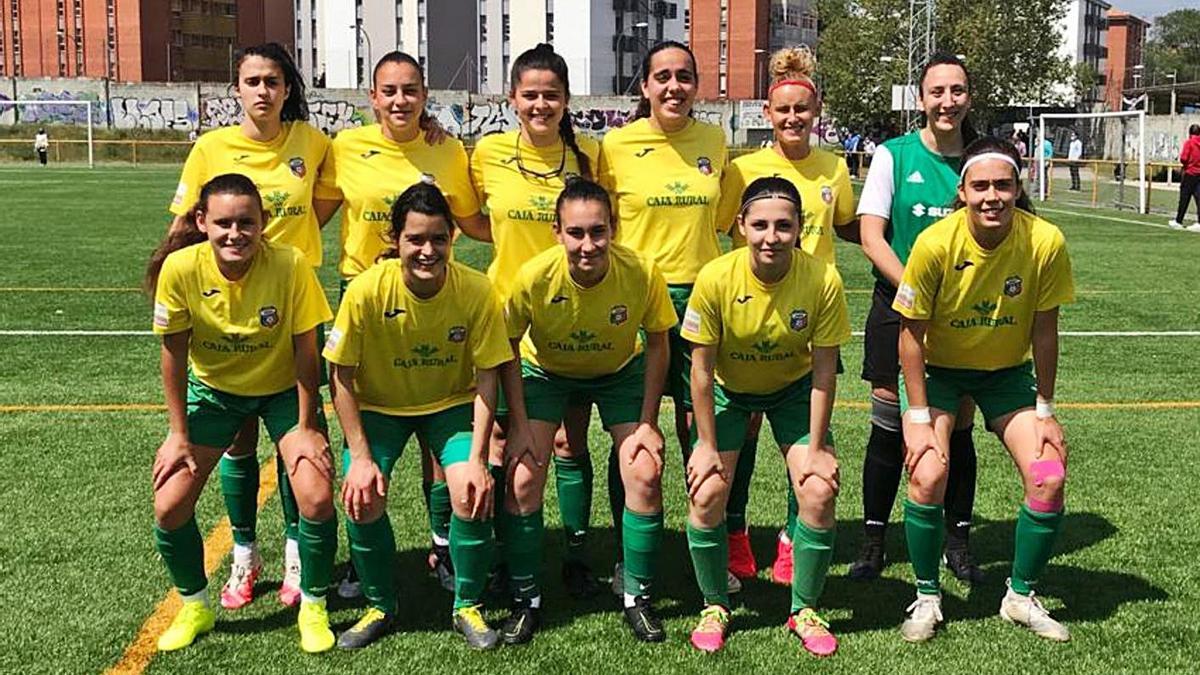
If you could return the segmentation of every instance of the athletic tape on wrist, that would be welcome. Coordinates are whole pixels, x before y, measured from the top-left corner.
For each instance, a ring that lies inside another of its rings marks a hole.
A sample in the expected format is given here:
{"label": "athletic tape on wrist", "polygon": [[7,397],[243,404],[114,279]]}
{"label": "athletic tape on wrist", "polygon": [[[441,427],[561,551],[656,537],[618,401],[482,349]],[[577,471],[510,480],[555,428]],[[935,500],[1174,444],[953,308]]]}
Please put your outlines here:
{"label": "athletic tape on wrist", "polygon": [[1047,419],[1055,416],[1055,409],[1053,400],[1045,400],[1039,399],[1036,403],[1036,415],[1038,419]]}
{"label": "athletic tape on wrist", "polygon": [[916,407],[907,409],[907,414],[910,422],[917,424],[930,424],[932,420],[929,407],[914,408]]}

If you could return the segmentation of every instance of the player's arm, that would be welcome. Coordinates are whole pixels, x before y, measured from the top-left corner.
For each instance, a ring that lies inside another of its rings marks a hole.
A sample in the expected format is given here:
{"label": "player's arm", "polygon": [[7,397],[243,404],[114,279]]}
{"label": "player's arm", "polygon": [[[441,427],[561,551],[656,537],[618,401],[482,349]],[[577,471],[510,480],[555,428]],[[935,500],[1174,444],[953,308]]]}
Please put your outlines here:
{"label": "player's arm", "polygon": [[326,224],[331,220],[342,204],[342,200],[322,199],[318,199],[314,198],[313,203],[314,213],[318,221],[319,227],[323,229]]}
{"label": "player's arm", "polygon": [[476,212],[475,214],[465,217],[456,217],[455,222],[464,234],[475,240],[483,242],[493,242],[490,218],[481,212]]}
{"label": "player's arm", "polygon": [[904,268],[885,236],[888,220],[879,216],[870,214],[863,214],[859,216],[861,246],[864,253],[871,262],[894,287],[898,287],[903,275]]}
{"label": "player's arm", "polygon": [[660,409],[660,404],[669,363],[669,340],[667,331],[649,332],[645,333],[646,343],[645,355],[644,397],[640,420],[640,424],[649,424],[657,427]]}
{"label": "player's arm", "polygon": [[318,407],[321,405],[319,391],[319,363],[316,327],[293,336],[293,344],[298,397],[298,421],[296,430],[292,432],[311,437],[300,446],[303,450],[293,465],[288,467],[290,474],[294,472],[300,461],[307,460],[328,480],[333,481],[335,471],[328,449],[328,441],[319,421]]}
{"label": "player's arm", "polygon": [[1056,381],[1059,352],[1058,339],[1058,322],[1059,308],[1055,307],[1048,310],[1035,312],[1032,333],[1032,348],[1037,386],[1037,398],[1036,409],[1043,446],[1048,443],[1058,450],[1064,463],[1067,456],[1066,444],[1061,427],[1056,418],[1053,404]]}
{"label": "player's arm", "polygon": [[860,228],[860,219],[856,218],[845,224],[834,224],[834,231],[837,237],[844,241],[857,244],[862,244],[862,238]]}
{"label": "player's arm", "polygon": [[821,450],[831,452],[833,449],[824,443],[830,424],[833,405],[836,393],[836,373],[839,347],[814,347],[812,351],[812,390],[810,404],[810,450]]}
{"label": "player's arm", "polygon": [[493,515],[494,500],[492,496],[493,483],[487,464],[488,451],[498,398],[497,393],[498,376],[501,370],[513,362],[509,361],[497,368],[476,369],[476,393],[473,405],[473,424],[471,446],[466,468],[468,473],[465,477],[467,488],[466,500],[472,518],[489,518]]}
{"label": "player's arm", "polygon": [[341,498],[348,517],[357,521],[372,509],[377,499],[385,496],[387,491],[387,480],[371,455],[368,441],[362,426],[359,403],[353,386],[357,367],[332,363],[333,379],[337,393],[332,400],[350,456],[349,466],[343,468],[345,474],[341,488]]}
{"label": "player's arm", "polygon": [[902,315],[899,343],[899,356],[908,402],[908,408],[903,417],[903,431],[906,450],[905,465],[910,473],[914,470],[922,456],[929,451],[935,452],[942,461],[946,461],[944,449],[939,448],[930,413],[925,382],[925,354],[924,339],[928,321],[912,319]]}
{"label": "player's arm", "polygon": [[168,411],[169,433],[158,449],[152,469],[153,486],[156,491],[179,469],[185,468],[195,473],[197,468],[194,452],[188,437],[186,401],[187,354],[191,330],[162,336],[160,355],[160,368],[166,406]]}
{"label": "player's arm", "polygon": [[693,420],[696,427],[698,439],[686,467],[686,480],[690,496],[694,496],[705,480],[712,476],[725,473],[718,449],[715,417],[714,374],[717,346],[694,344],[692,352],[691,383],[690,389],[693,402]]}

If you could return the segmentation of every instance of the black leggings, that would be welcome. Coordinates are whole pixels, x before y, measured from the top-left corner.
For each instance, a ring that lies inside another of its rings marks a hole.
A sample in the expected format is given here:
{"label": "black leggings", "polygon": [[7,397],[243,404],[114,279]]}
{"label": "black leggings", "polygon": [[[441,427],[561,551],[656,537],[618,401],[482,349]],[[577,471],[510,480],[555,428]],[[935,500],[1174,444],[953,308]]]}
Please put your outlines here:
{"label": "black leggings", "polygon": [[1197,220],[1200,221],[1200,174],[1184,174],[1180,186],[1180,193],[1177,214],[1175,221],[1179,223],[1183,224],[1189,206],[1189,202],[1194,200],[1197,206]]}

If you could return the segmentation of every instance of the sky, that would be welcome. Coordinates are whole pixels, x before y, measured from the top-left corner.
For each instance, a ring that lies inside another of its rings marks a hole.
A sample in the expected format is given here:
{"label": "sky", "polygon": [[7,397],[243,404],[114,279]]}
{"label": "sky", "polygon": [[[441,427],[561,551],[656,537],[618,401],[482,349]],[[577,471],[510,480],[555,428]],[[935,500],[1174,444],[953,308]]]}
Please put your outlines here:
{"label": "sky", "polygon": [[1187,8],[1194,9],[1200,9],[1200,0],[1108,0],[1114,8],[1122,10],[1149,21],[1152,17],[1162,15],[1174,10]]}

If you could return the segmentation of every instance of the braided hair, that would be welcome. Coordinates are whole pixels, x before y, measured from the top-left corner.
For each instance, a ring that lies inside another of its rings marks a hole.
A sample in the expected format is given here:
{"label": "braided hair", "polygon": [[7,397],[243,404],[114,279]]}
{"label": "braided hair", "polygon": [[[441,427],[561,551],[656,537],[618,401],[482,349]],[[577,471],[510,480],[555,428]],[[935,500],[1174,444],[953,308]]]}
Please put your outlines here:
{"label": "braided hair", "polygon": [[[517,86],[525,72],[532,70],[547,70],[554,74],[561,84],[568,102],[570,98],[569,71],[565,60],[549,44],[542,43],[520,54],[514,61],[511,68],[510,85],[510,94],[515,95]],[[559,126],[559,136],[573,152],[579,166],[581,175],[588,178],[592,176],[590,161],[586,154],[579,147],[575,131],[568,110],[564,110]]]}

